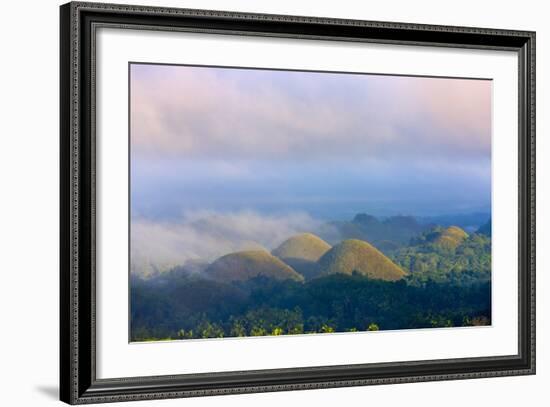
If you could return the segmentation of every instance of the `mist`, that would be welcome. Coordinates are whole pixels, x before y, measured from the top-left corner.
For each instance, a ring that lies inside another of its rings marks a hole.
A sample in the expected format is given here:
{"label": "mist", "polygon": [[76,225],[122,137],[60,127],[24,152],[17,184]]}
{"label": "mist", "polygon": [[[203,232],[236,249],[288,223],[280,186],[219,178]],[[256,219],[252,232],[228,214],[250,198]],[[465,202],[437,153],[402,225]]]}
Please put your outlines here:
{"label": "mist", "polygon": [[168,221],[155,221],[143,218],[133,219],[131,223],[131,273],[144,276],[159,272],[163,272],[192,260],[198,260],[210,262],[227,253],[243,250],[262,249],[270,251],[292,235],[305,232],[320,233],[326,234],[331,232],[329,226],[305,213],[299,212],[282,215],[265,215],[252,211],[243,211],[227,213],[208,211],[187,212],[179,219]]}
{"label": "mist", "polygon": [[166,270],[192,260],[211,261],[230,252],[255,248],[270,250],[292,235],[307,231],[327,237],[322,229],[329,221],[348,221],[360,212],[376,216],[409,215],[425,217],[491,211],[492,81],[485,80],[326,73],[141,64],[131,64],[130,143],[131,271],[140,274]]}

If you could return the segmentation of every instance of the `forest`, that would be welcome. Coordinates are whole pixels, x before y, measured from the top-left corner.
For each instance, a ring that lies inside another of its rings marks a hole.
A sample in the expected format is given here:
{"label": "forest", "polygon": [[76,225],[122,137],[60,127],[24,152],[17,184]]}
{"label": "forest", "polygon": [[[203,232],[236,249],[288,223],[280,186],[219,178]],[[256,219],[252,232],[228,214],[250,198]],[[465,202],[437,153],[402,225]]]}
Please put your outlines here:
{"label": "forest", "polygon": [[491,249],[490,220],[469,234],[458,226],[423,224],[403,218],[381,221],[374,217],[357,215],[351,222],[339,224],[342,231],[340,239],[329,240],[307,233],[292,237],[270,252],[254,251],[231,253],[201,267],[188,268],[183,265],[149,277],[130,275],[130,341],[146,341],[366,331],[491,325]]}

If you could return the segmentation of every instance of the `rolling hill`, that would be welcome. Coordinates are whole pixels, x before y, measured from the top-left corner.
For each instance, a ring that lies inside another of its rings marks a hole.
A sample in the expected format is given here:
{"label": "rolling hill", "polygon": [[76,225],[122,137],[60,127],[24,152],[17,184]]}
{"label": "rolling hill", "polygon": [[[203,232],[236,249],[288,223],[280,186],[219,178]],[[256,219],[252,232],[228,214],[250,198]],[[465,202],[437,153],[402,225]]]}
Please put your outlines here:
{"label": "rolling hill", "polygon": [[304,277],[278,258],[263,250],[252,250],[232,253],[221,257],[208,266],[205,271],[205,276],[224,282],[244,281],[258,276],[262,276],[277,280],[284,280],[289,279],[297,281],[303,281]]}
{"label": "rolling hill", "polygon": [[[333,221],[328,224],[337,231],[340,239],[355,239],[368,241],[377,248],[385,253],[389,253],[398,248],[407,245],[410,239],[429,229],[431,225],[423,225],[417,222],[416,218],[412,216],[394,216],[383,219],[364,213],[359,213],[350,221]],[[336,243],[335,239],[329,239],[329,242]],[[328,239],[328,235],[323,237]]]}
{"label": "rolling hill", "polygon": [[476,233],[485,235],[486,236],[491,237],[492,233],[492,222],[490,218],[487,222],[480,226],[476,232]]}
{"label": "rolling hill", "polygon": [[459,227],[455,226],[449,226],[441,231],[439,235],[435,238],[434,243],[448,249],[455,249],[469,236],[464,230]]}
{"label": "rolling hill", "polygon": [[304,233],[292,237],[284,241],[282,244],[272,251],[273,255],[283,259],[292,258],[301,259],[305,260],[316,261],[332,247],[329,244],[314,234],[308,233]]}
{"label": "rolling hill", "polygon": [[317,262],[321,256],[327,252],[331,247],[329,244],[314,234],[308,233],[304,233],[292,237],[283,242],[282,244],[272,251],[272,253],[305,277],[306,279],[310,279],[319,275],[319,268]]}
{"label": "rolling hill", "polygon": [[323,274],[342,273],[351,275],[354,271],[373,279],[392,281],[398,280],[404,277],[406,273],[381,252],[366,241],[354,239],[349,239],[342,242],[331,249],[319,259],[319,267]]}

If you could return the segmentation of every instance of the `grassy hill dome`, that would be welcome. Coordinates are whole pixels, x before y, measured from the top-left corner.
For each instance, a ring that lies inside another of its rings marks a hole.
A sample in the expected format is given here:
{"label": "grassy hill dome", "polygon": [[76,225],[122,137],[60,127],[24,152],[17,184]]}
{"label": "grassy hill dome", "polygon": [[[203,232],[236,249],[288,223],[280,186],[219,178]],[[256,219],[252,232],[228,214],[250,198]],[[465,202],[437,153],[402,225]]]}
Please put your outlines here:
{"label": "grassy hill dome", "polygon": [[443,230],[440,234],[435,240],[434,243],[446,248],[452,249],[456,249],[467,237],[468,239],[468,234],[464,230],[459,227],[455,226],[450,226]]}
{"label": "grassy hill dome", "polygon": [[206,275],[217,280],[226,282],[239,281],[244,281],[259,276],[280,280],[291,279],[297,281],[304,281],[303,276],[298,273],[293,269],[278,258],[263,250],[251,250],[232,253],[221,257],[212,263],[205,271]]}
{"label": "grassy hill dome", "polygon": [[316,261],[332,247],[329,244],[314,234],[308,233],[304,233],[292,237],[284,241],[282,244],[272,251],[272,254],[282,259],[290,258],[291,259],[299,259],[311,261]]}
{"label": "grassy hill dome", "polygon": [[398,280],[404,277],[406,273],[382,253],[366,241],[354,239],[343,240],[340,244],[335,246],[319,259],[319,265],[324,274],[338,273],[351,274],[355,271],[370,278],[391,281]]}
{"label": "grassy hill dome", "polygon": [[303,233],[292,237],[283,242],[280,246],[273,250],[272,254],[278,257],[307,279],[310,279],[318,276],[320,272],[317,262],[321,256],[325,254],[331,247],[328,243],[316,235],[309,233]]}

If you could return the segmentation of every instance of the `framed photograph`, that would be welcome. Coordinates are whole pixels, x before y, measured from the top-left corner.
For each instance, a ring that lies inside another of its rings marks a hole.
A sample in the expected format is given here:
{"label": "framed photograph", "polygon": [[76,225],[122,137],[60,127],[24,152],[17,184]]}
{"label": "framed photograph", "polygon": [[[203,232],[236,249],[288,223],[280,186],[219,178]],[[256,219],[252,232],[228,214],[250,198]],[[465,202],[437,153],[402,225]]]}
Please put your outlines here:
{"label": "framed photograph", "polygon": [[61,6],[61,274],[60,278],[61,400],[74,404],[488,377],[535,374],[535,32],[519,31],[74,2]]}

